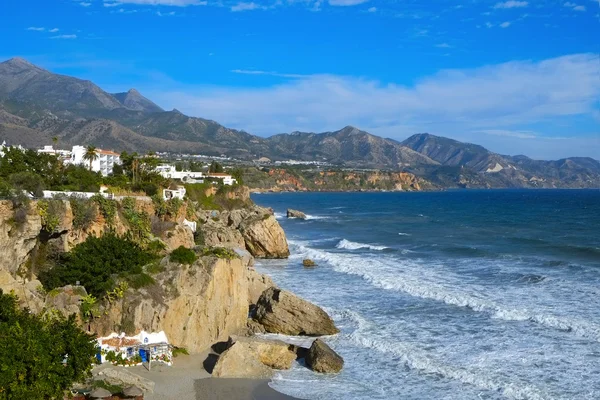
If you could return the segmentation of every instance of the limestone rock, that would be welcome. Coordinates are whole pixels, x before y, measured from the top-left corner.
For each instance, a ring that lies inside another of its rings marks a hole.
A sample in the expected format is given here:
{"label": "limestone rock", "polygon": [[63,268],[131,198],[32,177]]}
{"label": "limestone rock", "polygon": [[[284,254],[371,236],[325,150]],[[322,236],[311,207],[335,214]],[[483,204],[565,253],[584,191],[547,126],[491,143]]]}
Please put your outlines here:
{"label": "limestone rock", "polygon": [[258,301],[254,318],[256,320],[264,326],[267,332],[284,334],[289,335],[297,335],[318,336],[335,334],[339,332],[330,316],[319,307],[307,301],[302,299],[287,291],[272,287],[263,292]]}
{"label": "limestone rock", "polygon": [[245,220],[241,223],[240,228],[247,249],[253,256],[261,258],[285,258],[289,257],[289,250],[287,241],[283,230],[273,215],[266,214],[262,217],[257,219]]}
{"label": "limestone rock", "polygon": [[242,235],[237,228],[228,226],[221,221],[214,221],[209,219],[206,223],[199,226],[199,228],[204,238],[204,244],[208,246],[233,247],[233,246],[238,247],[245,248],[245,241]]}
{"label": "limestone rock", "polygon": [[287,209],[287,218],[291,218],[306,219],[306,214],[300,211],[291,209]]}
{"label": "limestone rock", "polygon": [[212,377],[227,378],[242,378],[265,379],[271,377],[274,371],[260,361],[258,355],[255,351],[249,350],[246,346],[236,343],[221,354],[214,367],[212,373]]}
{"label": "limestone rock", "polygon": [[76,286],[69,285],[52,290],[46,296],[45,304],[47,308],[56,309],[66,316],[73,314],[79,315],[81,301],[87,294],[86,289],[82,286]]}
{"label": "limestone rock", "polygon": [[316,265],[316,264],[313,260],[309,259],[304,259],[302,263],[304,267],[310,268],[311,267],[315,267]]}
{"label": "limestone rock", "polygon": [[192,230],[188,227],[181,225],[177,225],[174,229],[169,231],[165,234],[163,239],[169,251],[176,249],[181,246],[188,248],[192,248],[195,246],[194,237]]}
{"label": "limestone rock", "polygon": [[251,305],[257,304],[258,300],[264,291],[269,288],[276,286],[272,280],[269,276],[259,273],[253,269],[248,269],[248,281],[249,287],[248,296],[248,300]]}
{"label": "limestone rock", "polygon": [[102,336],[115,332],[125,332],[133,335],[141,330],[152,331],[164,331],[173,345],[185,348],[192,353],[201,352],[215,342],[227,340],[229,336],[238,333],[245,328],[249,310],[247,269],[238,258],[230,260],[205,257],[198,259],[193,265],[182,265],[170,263],[167,256],[163,261],[164,271],[154,276],[156,283],[136,290],[130,289],[123,298],[113,302],[104,315],[94,321],[92,328]]}
{"label": "limestone rock", "polygon": [[122,367],[109,367],[98,372],[98,377],[113,385],[126,386],[135,386],[146,392],[154,392],[155,382],[131,372]]}
{"label": "limestone rock", "polygon": [[290,369],[293,363],[296,359],[295,346],[292,345],[279,340],[273,340],[257,337],[230,337],[228,342],[231,346],[236,345],[241,346],[247,349],[247,351],[254,352],[258,355],[259,360],[265,365],[275,369]]}
{"label": "limestone rock", "polygon": [[257,334],[262,334],[266,332],[264,327],[261,324],[254,320],[250,318],[248,318],[246,328],[241,331],[239,335],[246,336],[253,336]]}
{"label": "limestone rock", "polygon": [[36,246],[38,236],[42,227],[41,222],[41,218],[37,212],[35,202],[31,202],[28,206],[22,206],[14,209],[11,201],[5,200],[0,201],[0,269],[7,271],[14,276],[19,269],[23,266]]}
{"label": "limestone rock", "polygon": [[305,359],[307,365],[314,371],[324,373],[336,373],[342,370],[344,363],[343,358],[339,355],[320,339],[316,339],[311,346]]}

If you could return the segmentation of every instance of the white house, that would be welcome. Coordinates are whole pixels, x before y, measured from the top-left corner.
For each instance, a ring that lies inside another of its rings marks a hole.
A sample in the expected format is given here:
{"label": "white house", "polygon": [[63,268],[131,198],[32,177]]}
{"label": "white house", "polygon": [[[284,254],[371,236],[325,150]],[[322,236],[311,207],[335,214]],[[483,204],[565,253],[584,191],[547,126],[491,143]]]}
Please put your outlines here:
{"label": "white house", "polygon": [[222,180],[224,185],[230,185],[230,186],[238,182],[229,174],[225,173],[208,173],[207,177],[216,179],[220,179]]}
{"label": "white house", "polygon": [[36,151],[40,154],[49,154],[58,156],[60,159],[65,160],[70,159],[71,155],[71,151],[68,150],[54,149],[52,145],[47,145],[42,148],[43,149],[39,149]]}
{"label": "white house", "polygon": [[[121,164],[120,154],[112,151],[100,149],[96,149],[97,158],[91,162],[91,169],[96,172],[100,172],[103,176],[107,176],[113,172],[113,168],[115,164]],[[89,160],[84,159],[86,151],[86,147],[82,146],[73,146],[71,153],[70,164],[89,166]]]}
{"label": "white house", "polygon": [[165,178],[170,179],[188,180],[186,179],[200,180],[204,178],[204,174],[202,172],[182,171],[177,171],[174,165],[167,164],[163,164],[156,167],[155,171]]}

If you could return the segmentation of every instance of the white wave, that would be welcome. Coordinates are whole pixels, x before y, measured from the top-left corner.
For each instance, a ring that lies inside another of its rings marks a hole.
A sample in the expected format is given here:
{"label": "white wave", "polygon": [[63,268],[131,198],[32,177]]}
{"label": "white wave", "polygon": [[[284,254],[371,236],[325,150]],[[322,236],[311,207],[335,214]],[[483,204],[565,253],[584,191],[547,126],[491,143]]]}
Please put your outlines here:
{"label": "white wave", "polygon": [[277,220],[283,219],[286,215],[283,213],[275,212],[274,215]]}
{"label": "white wave", "polygon": [[420,265],[411,265],[413,261],[396,259],[386,262],[384,258],[368,259],[368,269],[365,265],[365,258],[357,255],[334,253],[309,248],[294,242],[299,250],[313,260],[325,261],[332,266],[335,271],[352,275],[359,276],[374,286],[387,290],[402,292],[414,297],[442,302],[449,305],[468,308],[476,312],[486,313],[493,318],[509,321],[528,321],[559,330],[573,333],[578,336],[600,342],[600,325],[577,318],[557,316],[538,310],[532,309],[508,307],[486,297],[487,289],[476,285],[469,285],[470,294],[457,288],[466,284],[458,280],[454,282],[449,272],[442,276],[426,270]]}
{"label": "white wave", "polygon": [[332,218],[329,216],[318,216],[314,215],[306,214],[306,220],[315,220],[328,219]]}
{"label": "white wave", "polygon": [[[385,354],[391,354],[399,358],[401,362],[410,369],[429,375],[434,375],[461,382],[482,389],[497,392],[508,398],[516,399],[549,400],[549,396],[536,387],[531,385],[514,383],[490,374],[486,371],[477,370],[477,371],[441,362],[429,353],[411,344],[397,341],[389,341],[381,338],[381,334],[375,329],[372,335],[360,328],[348,336],[352,341],[361,346],[372,349]],[[365,326],[365,320],[360,317],[359,325]]]}
{"label": "white wave", "polygon": [[384,250],[388,248],[389,247],[384,246],[380,246],[367,244],[356,242],[349,241],[345,239],[342,239],[336,246],[336,248],[341,249],[354,250],[361,249],[380,250]]}
{"label": "white wave", "polygon": [[338,207],[332,207],[328,209],[335,210],[344,209],[348,207],[340,206]]}

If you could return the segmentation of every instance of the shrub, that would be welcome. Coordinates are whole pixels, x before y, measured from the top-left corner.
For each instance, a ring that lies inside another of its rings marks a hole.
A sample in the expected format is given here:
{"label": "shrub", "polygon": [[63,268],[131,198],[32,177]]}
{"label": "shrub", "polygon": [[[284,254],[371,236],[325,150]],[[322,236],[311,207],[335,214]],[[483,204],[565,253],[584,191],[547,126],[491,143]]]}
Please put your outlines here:
{"label": "shrub", "polygon": [[221,247],[209,247],[203,249],[202,256],[216,257],[222,259],[226,259],[231,260],[229,259],[239,258],[238,254],[234,251],[230,249]]}
{"label": "shrub", "polygon": [[128,196],[127,198],[123,199],[121,203],[123,216],[129,225],[130,231],[134,238],[142,242],[146,241],[149,237],[151,232],[151,223],[149,215],[144,212],[136,211],[136,200]]}
{"label": "shrub", "polygon": [[146,273],[139,273],[141,274],[132,275],[127,278],[131,285],[134,289],[137,289],[155,284],[156,283],[154,279],[149,275]]}
{"label": "shrub", "polygon": [[90,199],[97,204],[100,211],[108,225],[113,225],[115,217],[117,213],[117,205],[115,201],[106,198],[99,194],[94,196]]}
{"label": "shrub", "polygon": [[186,348],[180,347],[174,347],[172,351],[172,356],[175,358],[182,354],[185,355],[189,355],[189,353]]}
{"label": "shrub", "polygon": [[187,264],[191,265],[196,261],[197,257],[194,251],[183,246],[180,246],[171,253],[170,257],[170,261],[181,264]]}
{"label": "shrub", "polygon": [[15,296],[3,294],[0,289],[0,337],[2,341],[0,348],[0,363],[2,370],[0,377],[0,399],[54,399],[63,398],[64,391],[71,387],[74,383],[82,381],[90,376],[91,363],[96,350],[94,337],[83,332],[77,325],[74,314],[67,319],[59,315],[55,315],[51,318],[43,318],[19,307]]}
{"label": "shrub", "polygon": [[46,231],[50,233],[55,232],[58,228],[60,224],[60,218],[63,212],[64,205],[62,200],[39,200],[37,204],[38,212],[41,218],[42,228]]}
{"label": "shrub", "polygon": [[92,236],[88,237],[85,242],[77,245],[68,253],[62,255],[55,267],[40,274],[39,278],[46,289],[52,289],[79,281],[87,289],[88,293],[98,298],[104,297],[107,293],[115,288],[117,275],[125,277],[143,272],[142,267],[155,259],[154,255],[146,251],[138,244],[128,237],[121,237],[110,231],[99,238]]}
{"label": "shrub", "polygon": [[69,200],[73,214],[73,224],[74,228],[79,229],[86,229],[96,220],[97,216],[97,209],[94,203],[90,200],[77,197],[70,197]]}

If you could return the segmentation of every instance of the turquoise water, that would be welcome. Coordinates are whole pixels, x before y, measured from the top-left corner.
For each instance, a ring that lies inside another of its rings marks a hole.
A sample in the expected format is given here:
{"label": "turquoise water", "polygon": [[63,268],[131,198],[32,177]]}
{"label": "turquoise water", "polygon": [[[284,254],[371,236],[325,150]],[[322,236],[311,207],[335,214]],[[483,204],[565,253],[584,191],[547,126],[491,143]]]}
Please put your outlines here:
{"label": "turquoise water", "polygon": [[[256,268],[271,275],[276,283],[326,308],[342,331],[327,341],[347,360],[344,371],[336,376],[317,375],[300,366],[277,374],[272,385],[277,390],[301,398],[316,399],[600,399],[600,191],[462,191],[434,193],[271,194],[253,195],[256,203],[273,208],[288,237],[292,254],[289,260],[261,262]],[[303,210],[310,216],[306,221],[284,218],[286,207]],[[320,265],[314,269],[303,269],[301,259],[309,257]]]}

